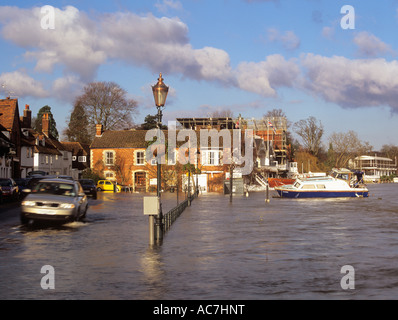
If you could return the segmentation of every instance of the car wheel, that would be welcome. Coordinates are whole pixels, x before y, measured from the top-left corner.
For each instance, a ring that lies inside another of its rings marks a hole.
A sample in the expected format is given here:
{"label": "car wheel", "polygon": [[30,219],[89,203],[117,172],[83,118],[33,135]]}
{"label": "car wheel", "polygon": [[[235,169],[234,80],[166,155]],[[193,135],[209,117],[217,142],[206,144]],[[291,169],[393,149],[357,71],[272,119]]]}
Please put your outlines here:
{"label": "car wheel", "polygon": [[98,186],[97,191],[101,191],[103,190],[99,187]]}
{"label": "car wheel", "polygon": [[[81,221],[83,221],[86,217],[88,207],[87,205],[83,213],[83,214],[80,215],[78,220]],[[80,210],[79,211],[80,213]]]}

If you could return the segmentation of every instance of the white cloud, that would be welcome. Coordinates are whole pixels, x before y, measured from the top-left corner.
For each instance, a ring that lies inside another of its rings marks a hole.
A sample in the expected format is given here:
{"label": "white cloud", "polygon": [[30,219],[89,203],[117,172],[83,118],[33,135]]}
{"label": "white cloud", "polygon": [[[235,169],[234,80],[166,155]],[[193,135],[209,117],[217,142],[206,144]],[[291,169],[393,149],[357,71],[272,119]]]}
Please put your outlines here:
{"label": "white cloud", "polygon": [[322,32],[322,36],[327,39],[332,39],[334,35],[334,28],[326,26],[324,28],[323,26]]}
{"label": "white cloud", "polygon": [[[60,86],[68,92],[74,92],[74,88],[67,90],[66,85],[76,86],[76,84],[93,80],[100,65],[112,59],[120,60],[130,64],[147,67],[154,72],[175,73],[191,79],[210,81],[215,81],[223,85],[234,85],[244,90],[260,93],[265,96],[272,96],[276,94],[275,88],[290,84],[290,78],[295,76],[297,68],[291,62],[287,62],[280,56],[272,56],[260,63],[242,63],[236,71],[231,68],[229,53],[217,48],[207,47],[196,49],[189,43],[188,26],[176,18],[158,18],[150,14],[142,16],[129,12],[121,12],[106,14],[99,14],[94,19],[70,5],[62,9],[55,8],[55,30],[42,30],[40,24],[41,15],[40,8],[24,9],[13,7],[0,7],[0,20],[3,25],[1,32],[4,38],[27,50],[24,56],[26,59],[35,61],[35,72],[52,73],[55,66],[62,66],[65,74],[70,75],[64,79],[57,79],[53,85],[54,93],[61,93]],[[282,37],[282,41],[294,47],[296,38],[293,32],[286,32]],[[169,6],[177,5],[177,2],[163,2]],[[253,88],[254,84],[262,88]]]}
{"label": "white cloud", "polygon": [[365,31],[362,31],[355,36],[353,41],[357,45],[358,49],[358,53],[360,56],[373,58],[388,53],[393,53],[393,51],[389,45],[388,45],[372,34]]}
{"label": "white cloud", "polygon": [[305,79],[302,86],[312,93],[321,97],[326,101],[335,103],[344,107],[352,107],[356,108],[374,106],[390,106],[393,112],[398,112],[398,79],[396,75],[398,72],[398,61],[393,61],[389,62],[384,59],[361,59],[353,60],[343,57],[336,56],[332,57],[326,57],[310,54],[302,55],[301,64],[305,71]]}
{"label": "white cloud", "polygon": [[31,77],[22,71],[13,71],[15,72],[4,73],[0,75],[0,83],[6,85],[5,91],[13,96],[18,96],[16,97],[25,96],[30,96],[43,98],[49,96],[48,92],[44,89],[42,84]]}
{"label": "white cloud", "polygon": [[284,57],[278,54],[268,56],[266,60],[257,63],[251,62],[243,62],[237,67],[236,74],[238,84],[241,89],[259,94],[265,96],[276,96],[277,94],[276,89],[280,87],[291,87],[298,76],[300,72],[299,68],[294,60],[286,61]]}
{"label": "white cloud", "polygon": [[155,7],[161,12],[165,14],[171,9],[172,10],[177,10],[179,11],[183,9],[182,3],[179,1],[168,0],[164,0],[160,2],[158,1],[155,5]]}
{"label": "white cloud", "polygon": [[270,42],[274,42],[279,43],[287,50],[294,50],[299,48],[301,43],[301,42],[298,36],[292,31],[286,31],[282,34],[278,29],[274,28],[271,28],[267,31],[268,35],[268,39]]}

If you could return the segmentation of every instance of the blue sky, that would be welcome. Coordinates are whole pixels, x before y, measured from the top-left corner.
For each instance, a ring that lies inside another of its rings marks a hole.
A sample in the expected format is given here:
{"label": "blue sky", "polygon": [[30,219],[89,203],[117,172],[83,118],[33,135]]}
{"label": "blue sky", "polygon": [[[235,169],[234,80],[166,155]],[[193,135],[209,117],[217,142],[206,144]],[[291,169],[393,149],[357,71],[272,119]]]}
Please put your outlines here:
{"label": "blue sky", "polygon": [[[146,115],[156,113],[150,86],[156,83],[160,71],[170,89],[163,120],[173,120],[177,117],[202,117],[228,108],[237,116],[260,118],[268,111],[275,108],[282,109],[292,123],[313,116],[322,121],[325,128],[324,144],[328,145],[328,137],[333,132],[356,131],[362,141],[368,141],[377,151],[384,144],[398,144],[398,37],[398,0],[373,1],[287,0],[177,0],[115,1],[53,1],[55,29],[43,30],[40,23],[44,15],[39,9],[51,3],[35,1],[0,1],[0,84],[6,83],[6,89],[1,88],[0,96],[4,97],[10,91],[19,98],[20,107],[29,104],[35,115],[43,105],[51,105],[60,132],[64,128],[75,98],[86,84],[92,81],[114,81],[123,87],[139,104],[139,112],[134,121],[140,124]],[[355,11],[355,29],[343,29],[341,7],[350,4]]]}

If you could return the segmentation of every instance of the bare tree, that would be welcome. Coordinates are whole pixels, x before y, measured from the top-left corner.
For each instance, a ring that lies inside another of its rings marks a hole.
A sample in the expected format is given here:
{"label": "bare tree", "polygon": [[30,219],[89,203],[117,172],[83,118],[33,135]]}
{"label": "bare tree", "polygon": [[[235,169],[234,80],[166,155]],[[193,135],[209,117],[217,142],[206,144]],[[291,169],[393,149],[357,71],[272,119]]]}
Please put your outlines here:
{"label": "bare tree", "polygon": [[388,158],[395,160],[395,158],[398,158],[398,146],[396,146],[391,144],[389,145],[383,145],[380,151],[382,155]]}
{"label": "bare tree", "polygon": [[371,152],[373,147],[367,142],[362,142],[359,138],[357,133],[351,130],[346,133],[332,133],[329,139],[329,141],[332,146],[334,152],[335,160],[335,167],[342,168],[347,166],[349,160],[357,156]]}
{"label": "bare tree", "polygon": [[137,103],[135,100],[127,98],[127,92],[114,82],[93,82],[85,86],[83,94],[76,99],[75,105],[80,104],[85,112],[91,131],[94,132],[96,124],[102,124],[104,130],[117,130],[129,128],[133,125],[133,117],[137,110]]}
{"label": "bare tree", "polygon": [[222,109],[224,110],[219,110],[212,112],[209,116],[212,118],[232,118],[234,117],[233,112],[229,109]]}
{"label": "bare tree", "polygon": [[304,148],[305,148],[315,156],[317,156],[321,148],[321,141],[324,131],[323,124],[311,115],[308,119],[299,121],[294,124],[294,131],[297,135],[301,137],[303,144]]}

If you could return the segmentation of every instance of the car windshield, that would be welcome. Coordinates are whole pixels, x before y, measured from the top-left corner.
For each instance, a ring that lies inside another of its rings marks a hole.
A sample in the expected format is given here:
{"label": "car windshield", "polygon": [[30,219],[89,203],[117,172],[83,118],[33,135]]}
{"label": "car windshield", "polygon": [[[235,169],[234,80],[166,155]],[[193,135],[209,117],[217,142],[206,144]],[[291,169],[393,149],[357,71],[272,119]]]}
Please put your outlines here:
{"label": "car windshield", "polygon": [[10,180],[6,179],[0,179],[0,186],[12,186],[12,184]]}
{"label": "car windshield", "polygon": [[72,184],[63,183],[51,182],[39,182],[34,188],[33,193],[42,194],[48,194],[66,196],[73,197],[76,195],[74,191],[74,185]]}

